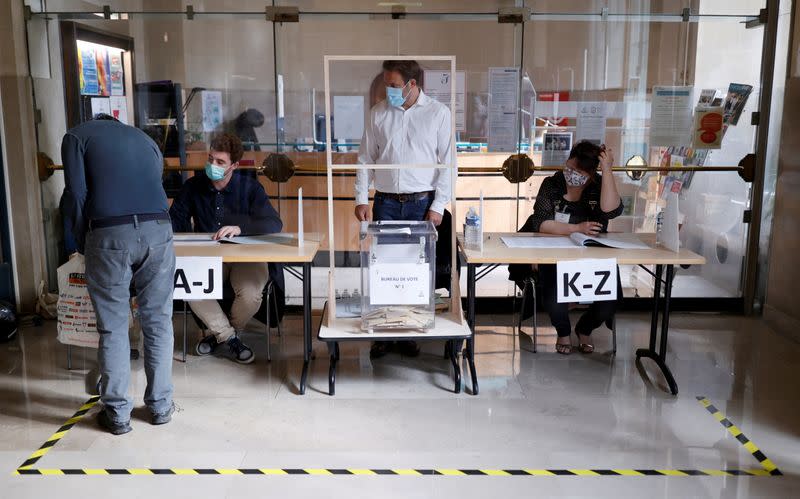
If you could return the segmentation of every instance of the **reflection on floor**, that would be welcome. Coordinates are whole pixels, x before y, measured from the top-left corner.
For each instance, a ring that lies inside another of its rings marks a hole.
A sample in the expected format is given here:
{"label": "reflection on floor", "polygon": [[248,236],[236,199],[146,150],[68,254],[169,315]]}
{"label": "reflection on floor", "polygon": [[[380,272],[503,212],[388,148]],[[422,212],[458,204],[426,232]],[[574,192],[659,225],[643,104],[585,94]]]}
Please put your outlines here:
{"label": "reflection on floor", "polygon": [[[657,370],[647,361],[641,373],[634,360],[634,349],[647,343],[648,316],[625,313],[618,318],[618,355],[610,355],[611,335],[603,328],[596,333],[596,354],[565,357],[552,353],[553,331],[540,327],[539,354],[532,353],[529,335],[515,336],[508,316],[479,316],[476,359],[481,385],[481,395],[453,394],[449,361],[443,359],[441,343],[427,343],[417,360],[391,355],[372,363],[367,342],[343,345],[335,398],[327,395],[327,348],[315,341],[315,355],[306,396],[296,395],[302,359],[300,323],[296,317],[285,318],[282,337],[273,334],[272,362],[267,364],[265,338],[256,325],[243,339],[255,349],[257,362],[243,367],[223,358],[199,358],[191,354],[186,364],[174,362],[175,397],[180,411],[169,426],[152,427],[135,411],[132,434],[114,438],[96,429],[93,410],[36,464],[41,468],[106,468],[591,469],[759,469],[759,463],[694,398],[702,394],[726,414],[785,474],[779,477],[590,477],[274,476],[57,476],[11,476],[12,472],[87,400],[84,377],[95,364],[92,350],[74,349],[73,371],[66,371],[66,348],[56,343],[54,323],[23,331],[20,340],[0,346],[0,496],[11,498],[85,495],[113,489],[112,497],[242,497],[246,494],[285,497],[645,497],[793,497],[800,489],[799,356],[800,346],[775,335],[755,319],[695,314],[674,314],[668,359],[682,391],[676,398],[666,394]],[[142,360],[133,361],[133,397],[141,408],[144,386]]]}

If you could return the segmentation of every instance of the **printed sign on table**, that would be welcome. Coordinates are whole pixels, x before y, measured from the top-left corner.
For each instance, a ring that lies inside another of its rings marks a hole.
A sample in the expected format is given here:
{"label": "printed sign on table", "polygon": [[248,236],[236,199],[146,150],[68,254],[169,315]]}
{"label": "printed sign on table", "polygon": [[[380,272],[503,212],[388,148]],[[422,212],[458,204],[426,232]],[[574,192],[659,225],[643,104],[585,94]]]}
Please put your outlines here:
{"label": "printed sign on table", "polygon": [[222,257],[177,257],[174,281],[174,299],[191,301],[195,300],[222,299]]}
{"label": "printed sign on table", "polygon": [[557,262],[557,271],[556,278],[558,303],[567,303],[605,301],[617,300],[617,260],[613,259],[588,259],[564,261]]}
{"label": "printed sign on table", "polygon": [[370,304],[375,305],[427,305],[430,300],[430,268],[428,264],[406,263],[377,263],[370,266],[369,273],[369,282]]}

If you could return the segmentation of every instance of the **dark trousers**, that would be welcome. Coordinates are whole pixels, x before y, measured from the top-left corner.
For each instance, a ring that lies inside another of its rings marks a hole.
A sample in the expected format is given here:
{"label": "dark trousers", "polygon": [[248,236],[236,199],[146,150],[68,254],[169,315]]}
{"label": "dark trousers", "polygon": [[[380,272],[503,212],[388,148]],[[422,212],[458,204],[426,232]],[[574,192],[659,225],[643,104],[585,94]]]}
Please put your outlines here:
{"label": "dark trousers", "polygon": [[[571,333],[571,324],[569,316],[569,303],[557,303],[556,265],[539,265],[539,279],[544,307],[548,311],[552,324],[555,328],[559,337],[568,337]],[[591,304],[588,309],[580,318],[575,328],[575,333],[587,336],[614,316],[618,301],[596,301]],[[617,293],[618,299],[622,297],[621,283],[618,271],[617,282]]]}
{"label": "dark trousers", "polygon": [[423,221],[434,199],[434,194],[431,193],[418,199],[404,202],[386,197],[379,192],[376,191],[373,206],[373,220],[378,221]]}

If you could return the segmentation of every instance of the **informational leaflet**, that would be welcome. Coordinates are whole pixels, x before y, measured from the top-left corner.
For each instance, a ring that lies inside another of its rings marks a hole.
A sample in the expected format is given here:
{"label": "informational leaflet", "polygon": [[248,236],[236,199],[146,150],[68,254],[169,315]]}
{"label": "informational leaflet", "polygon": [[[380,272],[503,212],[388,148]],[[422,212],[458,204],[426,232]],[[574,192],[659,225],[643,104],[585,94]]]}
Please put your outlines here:
{"label": "informational leaflet", "polygon": [[752,91],[753,87],[745,84],[731,83],[724,101],[724,123],[733,126],[737,125],[739,119],[744,109],[746,103]]}
{"label": "informational leaflet", "polygon": [[80,61],[80,91],[81,95],[99,95],[100,91],[98,79],[98,70],[94,51],[87,48],[80,48],[79,63]]}
{"label": "informational leaflet", "polygon": [[110,68],[110,94],[113,96],[119,96],[124,95],[124,78],[122,59],[122,52],[109,52]]}
{"label": "informational leaflet", "polygon": [[583,102],[578,104],[577,115],[577,119],[576,142],[586,140],[599,146],[605,142],[605,131],[607,111],[607,107],[605,102]]}
{"label": "informational leaflet", "polygon": [[517,109],[518,105],[519,75],[519,67],[490,67],[489,72],[489,99],[488,122],[488,152],[516,152],[518,148],[518,138],[519,130]]}
{"label": "informational leaflet", "polygon": [[695,113],[695,117],[693,129],[693,134],[692,147],[699,149],[720,149],[723,135],[723,119],[724,107],[698,107]]}
{"label": "informational leaflet", "polygon": [[693,87],[689,86],[661,87],[657,86],[653,88],[651,107],[650,142],[650,147],[673,146],[683,146],[688,144],[691,138],[690,133],[692,122],[692,102],[691,102]]}
{"label": "informational leaflet", "polygon": [[360,140],[364,131],[364,96],[355,96],[333,95],[333,116],[335,120],[333,127],[334,137],[338,139],[353,140]]}
{"label": "informational leaflet", "polygon": [[430,266],[426,263],[377,263],[371,265],[369,269],[369,299],[371,305],[427,305],[430,300]]}
{"label": "informational leaflet", "polygon": [[222,93],[219,91],[202,91],[202,106],[203,128],[203,132],[214,132],[222,123]]}
{"label": "informational leaflet", "polygon": [[[430,97],[435,99],[449,107],[451,102],[451,88],[450,71],[428,70],[424,70],[424,92]],[[456,71],[456,77],[455,86],[456,90],[455,107],[455,113],[456,131],[466,131],[465,86],[465,71]]]}
{"label": "informational leaflet", "polygon": [[563,166],[569,157],[570,150],[572,149],[572,133],[560,131],[546,131],[543,136],[542,166]]}
{"label": "informational leaflet", "polygon": [[126,97],[122,96],[112,96],[109,98],[110,108],[110,114],[115,118],[124,124],[130,124],[128,121],[127,102]]}

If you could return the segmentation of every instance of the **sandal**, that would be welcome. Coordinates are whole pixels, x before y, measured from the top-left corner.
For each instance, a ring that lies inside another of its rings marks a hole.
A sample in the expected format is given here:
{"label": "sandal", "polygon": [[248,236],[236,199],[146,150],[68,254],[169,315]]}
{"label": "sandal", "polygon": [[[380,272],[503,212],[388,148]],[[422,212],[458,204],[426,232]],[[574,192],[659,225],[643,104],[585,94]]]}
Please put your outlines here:
{"label": "sandal", "polygon": [[584,354],[590,354],[594,352],[594,345],[586,343],[580,343],[579,348],[580,352]]}
{"label": "sandal", "polygon": [[570,344],[562,344],[556,343],[556,352],[563,355],[570,355],[572,352],[572,345]]}

